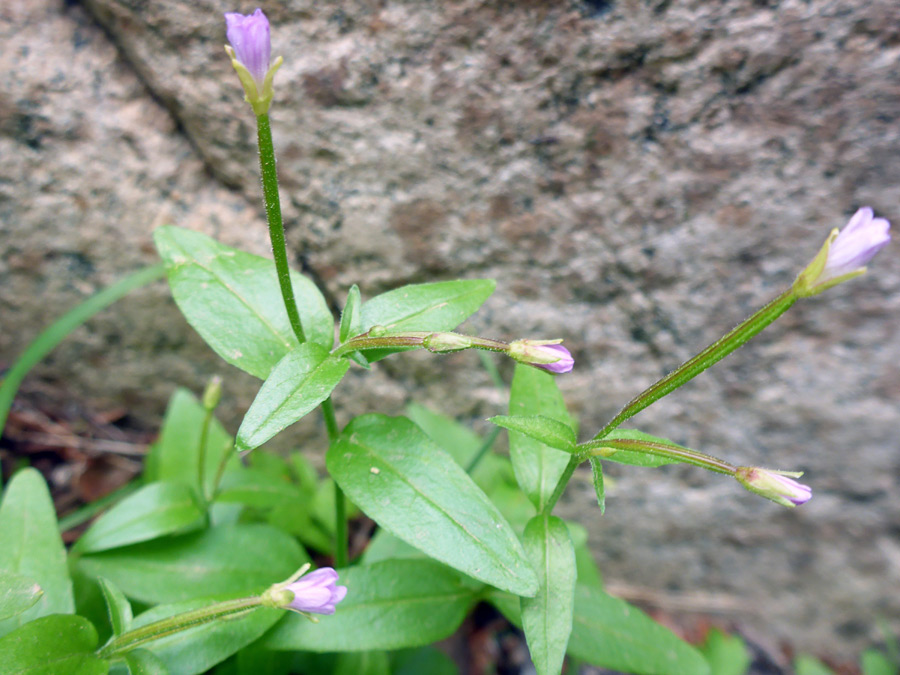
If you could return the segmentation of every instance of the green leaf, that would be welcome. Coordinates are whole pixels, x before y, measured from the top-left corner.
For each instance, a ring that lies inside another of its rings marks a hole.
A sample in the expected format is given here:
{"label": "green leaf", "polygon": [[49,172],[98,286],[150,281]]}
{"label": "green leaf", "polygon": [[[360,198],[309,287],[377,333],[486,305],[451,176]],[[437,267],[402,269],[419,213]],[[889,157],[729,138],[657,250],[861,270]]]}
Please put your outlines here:
{"label": "green leaf", "polygon": [[796,675],[834,675],[834,671],[813,656],[806,654],[800,654],[795,658],[794,667]]}
{"label": "green leaf", "polygon": [[201,527],[205,521],[205,512],[198,502],[197,496],[193,488],[181,483],[171,482],[155,482],[143,487],[114,506],[95,521],[79,540],[72,550],[81,553],[95,552],[155,539],[159,537]]}
{"label": "green leaf", "polygon": [[17,573],[4,570],[0,570],[0,620],[14,616],[33,606],[42,596],[43,591],[38,584],[31,579]]}
{"label": "green leaf", "polygon": [[[174,299],[188,322],[217,354],[227,362],[264,380],[276,364],[298,345],[288,320],[273,261],[223,245],[200,233],[166,225],[153,232],[156,246],[166,265],[168,278]],[[320,291],[310,280],[292,270],[291,279],[305,336],[309,340],[329,350],[333,342],[333,318]]]}
{"label": "green leaf", "polygon": [[481,581],[521,595],[532,596],[537,590],[537,580],[512,529],[498,510],[459,465],[408,419],[372,414],[354,419],[326,454],[326,464],[330,473],[351,500],[388,531],[431,556]]}
{"label": "green leaf", "polygon": [[578,584],[576,588],[573,627],[567,652],[577,658],[600,667],[642,675],[705,675],[710,672],[708,664],[701,653],[635,607],[598,589]]}
{"label": "green leaf", "polygon": [[714,675],[746,675],[752,660],[746,645],[740,637],[728,635],[714,628],[708,634],[704,643],[699,649],[705,656],[711,671]]}
{"label": "green leaf", "polygon": [[361,320],[361,313],[360,309],[361,299],[360,292],[358,287],[355,283],[350,289],[341,318],[339,333],[339,340],[342,344],[349,338],[359,334],[363,332]]}
{"label": "green leaf", "polygon": [[79,568],[90,576],[107,578],[120,587],[127,596],[148,604],[177,602],[214,594],[254,592],[287,578],[309,558],[293,538],[281,531],[264,524],[241,524],[217,527],[206,531],[167,538],[83,556],[78,562]]}
{"label": "green leaf", "polygon": [[130,675],[169,675],[169,671],[164,662],[149,650],[144,648],[138,648],[125,653],[124,660],[128,667]]}
{"label": "green leaf", "polygon": [[216,497],[216,502],[236,502],[258,508],[273,508],[282,504],[289,504],[295,507],[303,504],[306,500],[303,494],[296,485],[256,469],[246,469],[227,473],[223,478],[219,492]]}
{"label": "green leaf", "polygon": [[459,675],[459,670],[453,661],[444,652],[434,647],[428,646],[415,649],[398,651],[391,654],[392,668],[393,675]]}
{"label": "green leaf", "polygon": [[528,416],[496,416],[489,418],[489,421],[496,425],[510,430],[519,432],[550,447],[570,453],[574,450],[577,440],[574,431],[566,424],[554,419],[540,415],[530,415]]}
{"label": "green leaf", "polygon": [[524,534],[524,544],[526,552],[538,574],[539,590],[535,598],[521,598],[522,621],[527,643],[538,675],[557,675],[561,670],[572,625],[576,576],[576,564],[573,546],[566,524],[558,518],[538,515],[527,524]]}
{"label": "green leaf", "polygon": [[[206,412],[198,399],[186,389],[180,388],[173,393],[167,408],[159,440],[152,446],[145,465],[145,479],[148,483],[157,481],[178,482],[188,485],[199,491],[200,487],[198,472],[200,440]],[[220,463],[226,454],[231,453],[228,467],[240,467],[238,454],[232,451],[230,436],[214,417],[209,426],[206,445],[203,494],[210,494],[215,488],[215,478]]]}
{"label": "green leaf", "polygon": [[120,589],[107,579],[101,578],[97,580],[107,606],[110,623],[114,635],[118,636],[130,629],[133,617],[132,609],[130,603]]}
{"label": "green leaf", "polygon": [[0,569],[32,580],[40,586],[43,594],[35,604],[28,609],[0,622],[0,636],[37,618],[52,614],[68,614],[74,611],[71,579],[67,569],[65,549],[59,533],[54,506],[44,479],[38,471],[27,467],[15,474],[6,489],[0,512]]}
{"label": "green leaf", "polygon": [[432,560],[388,560],[368,566],[356,566],[339,571],[339,583],[348,587],[347,597],[338,605],[335,615],[318,617],[319,623],[313,623],[298,614],[289,614],[263,640],[263,646],[273,650],[341,651],[388,650],[425,645],[449,636],[458,628],[470,607],[476,602],[480,586],[456,572]]}
{"label": "green leaf", "polygon": [[[569,462],[570,455],[516,431],[509,431],[510,456],[518,483],[538,511],[542,511]],[[511,388],[509,412],[511,416],[523,416],[542,415],[568,425],[572,425],[553,374],[522,364],[517,363]]]}
{"label": "green leaf", "polygon": [[[214,666],[258,639],[285,615],[284,610],[269,608],[257,608],[245,614],[197,626],[147,643],[144,648],[152,653],[170,672],[185,675],[204,673]],[[195,600],[154,607],[135,618],[134,629],[177,614],[194,610],[212,604],[212,599]]]}
{"label": "green leaf", "polygon": [[[474,313],[493,292],[496,281],[483,280],[460,280],[408,285],[382,294],[364,303],[361,308],[361,324],[363,331],[367,331],[377,324],[391,331],[449,331],[454,329]],[[367,350],[365,354],[369,361],[373,362],[404,348]]]}
{"label": "green leaf", "polygon": [[27,675],[99,675],[108,672],[109,664],[94,654],[98,638],[95,628],[87,619],[74,615],[53,615],[39,618],[24,625],[0,639],[0,669],[5,673]]}
{"label": "green leaf", "polygon": [[388,655],[385,651],[366,651],[364,652],[347,652],[338,654],[335,666],[331,675],[391,675],[390,663]]}
{"label": "green leaf", "polygon": [[349,368],[349,362],[345,358],[331,356],[322,346],[307,342],[285,356],[277,365],[263,384],[254,401],[243,420],[237,435],[237,445],[240,450],[249,450],[257,447],[314,409],[331,394]]}
{"label": "green leaf", "polygon": [[[413,401],[407,407],[407,416],[444,450],[451,455],[458,464],[465,469],[476,456],[485,440],[469,428],[442,414],[433,411]],[[470,474],[475,482],[489,495],[493,487],[507,475],[513,480],[508,459],[489,452]]]}
{"label": "green leaf", "polygon": [[[614,455],[601,458],[605,460],[630,465],[648,468],[653,468],[678,462],[678,460],[659,456],[648,453],[617,450]],[[665,444],[681,448],[685,447],[674,443],[667,439],[651,435],[637,430],[623,429],[614,429],[604,440],[625,439]]]}
{"label": "green leaf", "polygon": [[893,663],[886,655],[875,649],[867,649],[861,653],[861,669],[863,675],[896,675],[899,664]]}
{"label": "green leaf", "polygon": [[391,534],[387,530],[379,528],[366,547],[362,557],[363,564],[370,565],[384,560],[413,558],[420,559],[427,557],[423,552]]}
{"label": "green leaf", "polygon": [[602,463],[598,457],[591,457],[590,462],[592,473],[592,480],[597,498],[601,516],[605,513],[605,490],[603,474]]}

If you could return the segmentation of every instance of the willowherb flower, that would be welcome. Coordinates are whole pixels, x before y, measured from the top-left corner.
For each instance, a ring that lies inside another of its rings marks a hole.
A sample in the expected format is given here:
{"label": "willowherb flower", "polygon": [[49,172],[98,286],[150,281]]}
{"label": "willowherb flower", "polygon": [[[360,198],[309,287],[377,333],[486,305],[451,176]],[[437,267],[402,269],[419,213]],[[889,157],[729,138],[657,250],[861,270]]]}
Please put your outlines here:
{"label": "willowherb flower", "polygon": [[792,507],[805,503],[811,499],[812,491],[810,487],[793,479],[802,476],[802,472],[789,472],[763,469],[758,467],[739,467],[735,472],[734,477],[748,490],[784,506]]}
{"label": "willowherb flower", "polygon": [[293,598],[286,608],[301,612],[306,612],[330,615],[335,613],[335,606],[344,599],[347,593],[347,587],[337,585],[338,577],[337,571],[329,567],[323,567],[303,576],[284,587],[293,594]]}
{"label": "willowherb flower", "polygon": [[258,116],[267,112],[274,94],[272,84],[275,73],[283,61],[280,56],[271,64],[271,45],[269,20],[259,8],[252,14],[248,15],[232,12],[225,14],[227,39],[231,43],[226,48],[245,91],[246,99],[251,105]]}
{"label": "willowherb flower", "polygon": [[536,340],[516,340],[509,345],[508,355],[516,361],[542,369],[555,374],[567,373],[573,369],[574,360],[569,351],[560,344],[561,340],[540,341]]}
{"label": "willowherb flower", "polygon": [[863,206],[853,216],[843,230],[833,229],[818,255],[797,278],[792,289],[798,297],[808,297],[819,293],[837,284],[865,273],[867,264],[891,239],[889,232],[890,224],[886,219],[874,217],[873,209]]}

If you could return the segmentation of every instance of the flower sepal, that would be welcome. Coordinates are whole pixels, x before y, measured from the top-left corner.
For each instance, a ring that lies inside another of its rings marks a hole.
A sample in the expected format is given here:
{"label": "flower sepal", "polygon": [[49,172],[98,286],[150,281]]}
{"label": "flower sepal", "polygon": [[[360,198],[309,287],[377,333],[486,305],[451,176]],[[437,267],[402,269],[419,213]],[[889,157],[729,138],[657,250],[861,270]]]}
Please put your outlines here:
{"label": "flower sepal", "polygon": [[260,91],[257,87],[257,83],[250,71],[238,60],[234,51],[230,45],[226,45],[225,49],[231,59],[231,63],[239,78],[245,92],[245,99],[251,106],[257,116],[268,113],[274,94],[273,82],[275,73],[283,63],[283,57],[277,57],[266,72]]}

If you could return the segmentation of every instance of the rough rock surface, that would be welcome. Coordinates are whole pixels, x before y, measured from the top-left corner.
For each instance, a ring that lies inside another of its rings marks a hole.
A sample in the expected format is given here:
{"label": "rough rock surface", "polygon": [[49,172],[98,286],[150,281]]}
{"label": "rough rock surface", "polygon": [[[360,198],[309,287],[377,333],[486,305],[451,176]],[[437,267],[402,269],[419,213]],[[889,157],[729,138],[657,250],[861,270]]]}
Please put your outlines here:
{"label": "rough rock surface", "polygon": [[[273,118],[290,248],[338,306],[354,281],[368,297],[403,283],[462,277],[495,277],[499,288],[469,328],[494,337],[564,337],[576,356],[576,372],[559,380],[586,436],[643,387],[713,340],[788,284],[826,236],[863,203],[900,222],[900,8],[894,0],[685,2],[618,0],[436,3],[290,0],[269,8],[275,54],[282,54]],[[642,428],[737,462],[806,470],[816,498],[791,512],[749,495],[732,482],[685,468],[651,471],[623,468],[602,520],[585,477],[570,488],[562,510],[586,524],[608,581],[674,593],[721,592],[738,601],[727,618],[773,638],[846,659],[877,637],[875,617],[899,620],[900,554],[900,341],[900,269],[890,248],[866,277],[799,305],[753,343],[635,420]],[[261,254],[267,246],[259,199],[252,119],[224,53],[223,11],[254,9],[218,1],[85,0],[83,6],[46,0],[7,0],[0,7],[0,309],[0,360],[8,364],[46,322],[86,295],[154,259],[150,235],[153,225],[172,221]],[[101,406],[121,401],[152,422],[177,383],[199,390],[211,372],[226,373],[230,403],[223,411],[232,430],[255,390],[255,381],[217,362],[181,319],[160,283],[94,319],[57,350],[35,374]],[[498,412],[501,403],[470,353],[436,358],[418,353],[383,362],[373,374],[353,376],[335,393],[341,416],[370,409],[398,413],[413,392],[435,407],[474,421]],[[294,440],[320,437],[312,418],[293,431]]]}

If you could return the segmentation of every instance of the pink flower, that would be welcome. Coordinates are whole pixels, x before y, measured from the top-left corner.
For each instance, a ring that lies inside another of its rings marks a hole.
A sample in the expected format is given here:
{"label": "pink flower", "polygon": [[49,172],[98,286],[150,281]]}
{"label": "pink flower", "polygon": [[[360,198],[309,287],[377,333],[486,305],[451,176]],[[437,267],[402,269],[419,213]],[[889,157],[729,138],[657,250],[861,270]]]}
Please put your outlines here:
{"label": "pink flower", "polygon": [[819,293],[837,284],[862,274],[866,271],[866,265],[891,239],[889,232],[890,224],[885,218],[875,218],[871,208],[863,207],[856,212],[843,230],[834,229],[815,258],[798,276],[793,285],[793,291],[797,297],[808,297]]}
{"label": "pink flower", "polygon": [[226,26],[226,36],[234,51],[234,58],[247,69],[255,82],[258,92],[262,92],[266,76],[270,66],[271,49],[269,20],[258,7],[252,15],[243,15],[235,12],[225,14]]}
{"label": "pink flower", "polygon": [[333,568],[325,567],[316,570],[299,578],[286,586],[285,589],[294,595],[287,608],[297,611],[330,615],[335,613],[335,606],[344,599],[347,593],[347,587],[336,585],[338,574]]}
{"label": "pink flower", "polygon": [[573,369],[574,360],[570,352],[560,344],[561,340],[550,341],[528,340],[518,340],[511,343],[509,347],[508,355],[516,361],[542,369],[555,374],[567,373]]}
{"label": "pink flower", "polygon": [[810,500],[812,495],[811,488],[792,479],[802,475],[802,472],[787,472],[765,469],[757,467],[739,467],[734,474],[736,479],[748,490],[782,505],[792,507],[802,504]]}
{"label": "pink flower", "polygon": [[864,267],[891,239],[889,232],[890,224],[885,218],[874,218],[873,210],[869,207],[863,207],[856,212],[847,225],[831,243],[822,275],[817,281],[821,283],[830,279],[852,273]]}

